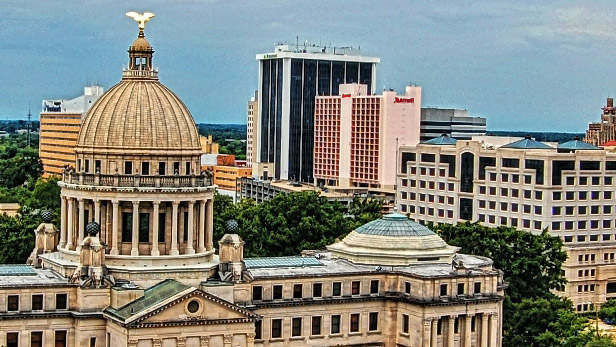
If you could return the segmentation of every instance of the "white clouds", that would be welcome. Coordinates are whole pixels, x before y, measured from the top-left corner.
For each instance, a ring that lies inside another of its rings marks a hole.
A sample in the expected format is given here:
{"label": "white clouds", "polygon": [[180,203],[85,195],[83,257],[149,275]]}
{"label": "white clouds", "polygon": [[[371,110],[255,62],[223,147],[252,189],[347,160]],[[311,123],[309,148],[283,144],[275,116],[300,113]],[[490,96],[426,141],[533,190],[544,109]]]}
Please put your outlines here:
{"label": "white clouds", "polygon": [[610,15],[606,12],[584,7],[564,7],[555,9],[552,13],[544,12],[544,23],[527,27],[526,32],[530,38],[549,41],[553,42],[575,44],[585,44],[602,43],[616,40],[616,25]]}

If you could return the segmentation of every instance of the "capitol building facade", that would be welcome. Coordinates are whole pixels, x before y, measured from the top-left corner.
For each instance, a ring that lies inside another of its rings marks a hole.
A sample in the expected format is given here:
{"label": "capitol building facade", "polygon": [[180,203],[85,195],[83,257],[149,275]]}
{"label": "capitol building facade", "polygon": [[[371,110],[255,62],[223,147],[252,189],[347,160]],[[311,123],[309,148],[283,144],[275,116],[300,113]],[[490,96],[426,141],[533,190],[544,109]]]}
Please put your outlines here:
{"label": "capitol building facade", "polygon": [[175,94],[159,82],[152,60],[154,50],[145,38],[143,19],[137,38],[128,50],[129,62],[120,82],[103,94],[86,115],[77,141],[75,166],[65,167],[61,182],[61,225],[52,225],[50,213],[43,213],[44,222],[36,230],[36,243],[27,265],[0,265],[0,346],[127,346],[131,347],[230,346],[485,346],[502,346],[502,306],[506,284],[501,271],[493,268],[491,259],[458,253],[458,248],[447,245],[436,233],[396,212],[360,227],[325,250],[307,251],[298,256],[244,259],[237,223],[228,221],[228,234],[213,243],[213,203],[215,188],[209,174],[200,171],[201,148],[197,128],[189,110]]}

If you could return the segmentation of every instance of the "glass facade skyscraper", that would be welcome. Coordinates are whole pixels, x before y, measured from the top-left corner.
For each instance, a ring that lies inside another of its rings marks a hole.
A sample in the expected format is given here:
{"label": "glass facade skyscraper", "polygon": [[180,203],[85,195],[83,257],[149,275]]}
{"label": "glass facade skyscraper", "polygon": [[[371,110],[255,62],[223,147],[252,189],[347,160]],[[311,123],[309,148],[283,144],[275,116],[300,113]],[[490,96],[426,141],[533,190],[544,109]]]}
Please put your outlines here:
{"label": "glass facade skyscraper", "polygon": [[273,163],[273,172],[267,173],[277,179],[309,182],[313,181],[314,118],[315,96],[339,95],[339,85],[345,83],[362,83],[368,85],[369,93],[373,93],[375,88],[376,64],[379,58],[361,56],[358,50],[346,48],[291,46],[276,46],[276,53],[256,55],[259,62],[259,127],[257,137],[256,161],[262,163]]}

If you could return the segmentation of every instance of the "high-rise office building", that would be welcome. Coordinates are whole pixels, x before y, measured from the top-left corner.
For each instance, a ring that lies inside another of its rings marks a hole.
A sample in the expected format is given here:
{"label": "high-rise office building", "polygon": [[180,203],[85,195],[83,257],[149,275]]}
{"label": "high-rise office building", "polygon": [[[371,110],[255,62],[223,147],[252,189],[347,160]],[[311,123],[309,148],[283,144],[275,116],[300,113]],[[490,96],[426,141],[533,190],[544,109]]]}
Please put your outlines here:
{"label": "high-rise office building", "polygon": [[474,136],[482,135],[486,135],[486,119],[483,117],[469,117],[467,110],[453,109],[430,108],[421,108],[421,141],[429,140],[440,136],[444,133],[451,137],[462,140],[466,140],[470,139]]}
{"label": "high-rise office building", "polygon": [[47,177],[53,175],[61,175],[63,167],[74,163],[76,158],[74,150],[84,115],[103,93],[103,88],[100,86],[88,86],[84,88],[84,95],[68,100],[59,99],[53,100],[43,100],[42,105],[42,110],[40,116],[40,138],[39,153],[43,166],[43,175]]}
{"label": "high-rise office building", "polygon": [[246,153],[246,161],[248,166],[252,166],[252,164],[255,158],[254,155],[254,150],[257,146],[256,139],[257,139],[256,134],[258,127],[258,93],[256,90],[254,95],[248,104],[247,117],[247,130]]}
{"label": "high-rise office building", "polygon": [[339,95],[339,84],[348,83],[359,83],[367,85],[369,95],[375,92],[376,64],[380,62],[380,58],[361,56],[359,49],[347,48],[325,47],[310,45],[278,45],[273,53],[258,54],[256,58],[259,62],[259,86],[258,90],[259,110],[259,126],[257,130],[257,149],[253,148],[256,158],[253,173],[255,177],[273,177],[284,180],[293,180],[309,182],[313,180],[314,119],[315,96],[323,95]]}
{"label": "high-rise office building", "polygon": [[421,87],[407,86],[404,95],[399,95],[394,91],[384,91],[382,95],[368,95],[368,86],[361,84],[345,84],[340,86],[340,93],[336,96],[317,96],[316,101],[315,124],[314,176],[318,184],[344,188],[378,188],[391,191],[393,196],[396,178],[396,154],[399,145],[414,145],[419,143],[421,99]]}

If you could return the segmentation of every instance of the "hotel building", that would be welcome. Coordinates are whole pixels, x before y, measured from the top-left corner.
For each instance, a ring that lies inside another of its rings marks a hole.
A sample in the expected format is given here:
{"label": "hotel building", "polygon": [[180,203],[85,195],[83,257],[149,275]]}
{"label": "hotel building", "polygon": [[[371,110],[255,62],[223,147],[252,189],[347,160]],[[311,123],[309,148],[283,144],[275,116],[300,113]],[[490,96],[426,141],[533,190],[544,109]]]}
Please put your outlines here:
{"label": "hotel building", "polygon": [[418,144],[420,129],[421,87],[406,87],[405,95],[398,95],[393,91],[384,91],[382,95],[368,94],[368,85],[358,84],[344,84],[339,86],[339,96],[317,96],[315,107],[314,138],[314,178],[317,184],[341,188],[379,188],[393,192],[396,180],[396,155],[398,146]]}
{"label": "hotel building", "polygon": [[53,175],[61,175],[64,167],[75,162],[75,155],[74,148],[76,144],[84,115],[92,106],[103,93],[103,88],[99,86],[89,86],[84,88],[84,95],[68,100],[59,99],[55,100],[43,100],[42,105],[42,111],[40,115],[40,135],[39,154],[43,167],[43,175],[46,177]]}
{"label": "hotel building", "polygon": [[259,126],[255,130],[257,146],[253,146],[254,178],[272,177],[276,179],[313,182],[314,124],[315,96],[339,95],[339,85],[346,83],[360,83],[368,86],[367,94],[375,93],[376,68],[379,58],[362,56],[359,50],[351,48],[324,47],[304,45],[278,45],[273,53],[258,54],[256,58],[259,62],[258,115]]}
{"label": "hotel building", "polygon": [[601,303],[616,296],[616,200],[615,195],[616,155],[583,142],[578,139],[552,147],[528,138],[497,147],[484,141],[456,140],[446,135],[412,146],[399,149],[400,170],[398,174],[398,206],[401,212],[422,223],[430,222],[455,224],[460,221],[477,221],[490,227],[507,226],[538,233],[547,228],[552,235],[562,238],[569,257],[563,267],[568,282],[562,295],[571,299],[578,311],[592,310],[592,305]]}

